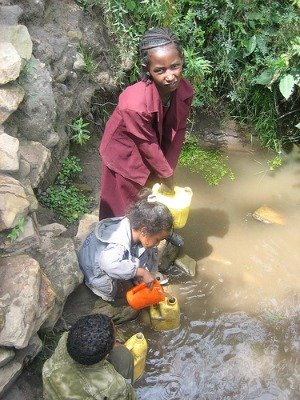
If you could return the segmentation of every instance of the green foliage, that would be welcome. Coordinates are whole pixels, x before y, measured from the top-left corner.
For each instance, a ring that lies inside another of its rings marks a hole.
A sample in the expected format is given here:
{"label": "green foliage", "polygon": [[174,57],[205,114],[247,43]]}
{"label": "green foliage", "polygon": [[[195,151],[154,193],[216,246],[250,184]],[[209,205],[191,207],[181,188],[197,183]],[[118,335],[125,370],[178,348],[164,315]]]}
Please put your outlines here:
{"label": "green foliage", "polygon": [[227,166],[226,161],[226,157],[219,151],[207,151],[200,148],[198,141],[196,137],[192,135],[188,135],[184,143],[180,156],[180,164],[188,167],[191,171],[199,173],[202,175],[209,185],[218,185],[223,177],[227,176],[232,180],[234,179],[234,175],[231,169]]}
{"label": "green foliage", "polygon": [[10,241],[15,241],[20,235],[24,230],[25,218],[23,217],[21,217],[18,221],[17,225],[15,226],[7,236]]}
{"label": "green foliage", "polygon": [[73,178],[81,172],[82,172],[82,169],[80,165],[80,161],[78,157],[74,156],[69,156],[71,157],[68,157],[63,161],[61,169],[58,175],[56,180],[58,184],[63,185],[71,182]]}
{"label": "green foliage", "polygon": [[279,154],[272,159],[267,161],[269,168],[269,170],[272,171],[276,170],[282,166],[283,162],[283,159]]}
{"label": "green foliage", "polygon": [[73,134],[72,135],[71,140],[72,140],[78,144],[82,145],[86,143],[90,138],[90,132],[86,127],[90,124],[86,122],[85,123],[82,117],[79,118],[75,119],[74,119],[71,125],[67,125],[71,128]]}
{"label": "green foliage", "polygon": [[59,218],[65,219],[68,224],[71,224],[77,221],[84,213],[88,212],[89,204],[89,200],[72,182],[73,178],[82,170],[79,164],[79,159],[73,156],[64,160],[61,171],[59,173],[54,185],[49,186],[46,191],[38,193],[39,200],[43,206],[52,210],[59,216]]}
{"label": "green foliage", "polygon": [[84,71],[89,74],[93,74],[96,70],[98,66],[94,58],[94,54],[93,51],[86,47],[81,44],[79,48],[79,51],[82,57],[84,63],[83,68]]}
{"label": "green foliage", "polygon": [[[108,27],[117,42],[119,53],[119,66],[131,65],[131,80],[137,79],[139,68],[137,49],[140,37],[144,31],[152,26],[168,26],[179,36],[185,49],[186,66],[185,73],[192,83],[196,91],[194,106],[219,111],[221,101],[222,109],[239,120],[253,127],[262,145],[273,150],[279,150],[285,141],[300,141],[299,118],[296,114],[299,108],[300,23],[299,0],[247,0],[103,0],[102,5]],[[120,82],[124,83],[125,75],[120,68],[115,67]],[[263,115],[260,108],[260,103],[264,103]]]}

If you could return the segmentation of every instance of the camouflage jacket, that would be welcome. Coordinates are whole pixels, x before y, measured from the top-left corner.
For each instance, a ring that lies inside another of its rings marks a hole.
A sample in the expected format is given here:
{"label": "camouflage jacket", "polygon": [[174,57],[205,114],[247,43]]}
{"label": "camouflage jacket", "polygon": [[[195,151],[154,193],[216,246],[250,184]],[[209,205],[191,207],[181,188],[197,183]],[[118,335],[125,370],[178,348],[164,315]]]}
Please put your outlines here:
{"label": "camouflage jacket", "polygon": [[82,365],[73,360],[69,355],[66,348],[67,331],[62,336],[54,353],[44,364],[42,373],[43,377],[44,400],[111,400],[136,400],[137,398],[133,388],[114,368],[107,360],[102,360],[98,363],[88,366]]}

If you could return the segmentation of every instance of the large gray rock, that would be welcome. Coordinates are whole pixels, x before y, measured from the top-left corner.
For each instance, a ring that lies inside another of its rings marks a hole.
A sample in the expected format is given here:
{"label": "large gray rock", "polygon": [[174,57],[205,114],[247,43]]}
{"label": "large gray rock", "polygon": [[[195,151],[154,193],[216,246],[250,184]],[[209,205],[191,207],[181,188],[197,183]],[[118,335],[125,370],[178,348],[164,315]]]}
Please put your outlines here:
{"label": "large gray rock", "polygon": [[55,292],[56,298],[54,307],[44,324],[42,328],[53,328],[55,324],[62,314],[63,308],[67,298],[83,281],[83,275],[79,267],[78,261],[73,240],[69,238],[44,236],[46,237],[42,237],[41,247],[42,257],[41,266],[45,273],[48,277]]}
{"label": "large gray rock", "polygon": [[0,42],[0,84],[5,84],[18,78],[21,68],[21,58],[18,53],[14,47],[11,43],[4,42]]}
{"label": "large gray rock", "polygon": [[17,25],[20,17],[21,16],[23,12],[22,8],[16,5],[12,6],[6,5],[8,6],[0,6],[0,24],[3,25]]}
{"label": "large gray rock", "polygon": [[25,192],[23,187],[20,182],[15,179],[11,177],[6,175],[0,174],[0,231],[3,230],[12,228],[16,226],[20,218],[26,216],[30,207],[30,203]]}
{"label": "large gray rock", "polygon": [[[0,124],[6,121],[11,114],[16,111],[22,101],[24,97],[25,93],[24,89],[16,83],[8,84],[4,86],[0,87]],[[1,31],[0,34],[1,36]]]}
{"label": "large gray rock", "polygon": [[18,139],[8,135],[0,132],[0,172],[11,172],[18,171],[19,167],[19,141]]}
{"label": "large gray rock", "polygon": [[51,288],[50,282],[42,272],[37,261],[26,255],[18,255],[20,256],[4,257],[0,259],[0,305],[5,317],[5,322],[0,333],[0,346],[20,348],[26,347],[30,339],[40,328],[54,304],[54,293]]}
{"label": "large gray rock", "polygon": [[30,60],[30,68],[26,74],[22,74],[20,78],[20,83],[26,92],[26,97],[16,112],[13,117],[13,122],[18,128],[19,135],[28,140],[39,142],[47,148],[51,148],[57,144],[59,140],[59,135],[54,131],[54,126],[56,118],[56,106],[52,88],[52,79],[48,70],[40,61],[32,57]]}

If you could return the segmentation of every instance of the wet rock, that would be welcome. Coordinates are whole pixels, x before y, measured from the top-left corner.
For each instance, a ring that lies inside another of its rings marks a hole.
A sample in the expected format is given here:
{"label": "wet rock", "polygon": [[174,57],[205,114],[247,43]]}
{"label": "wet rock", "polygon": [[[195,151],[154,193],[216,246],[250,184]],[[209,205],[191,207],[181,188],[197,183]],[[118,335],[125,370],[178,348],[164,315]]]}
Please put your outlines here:
{"label": "wet rock", "polygon": [[0,42],[0,84],[5,84],[18,78],[21,68],[21,58],[18,53],[14,47],[11,43],[4,42]]}
{"label": "wet rock", "polygon": [[183,254],[175,260],[175,265],[188,275],[194,277],[196,274],[196,260],[185,254]]}
{"label": "wet rock", "polygon": [[158,268],[160,272],[166,272],[171,265],[173,265],[179,253],[180,249],[172,244],[165,240],[161,241],[158,247],[158,252],[159,266]]}
{"label": "wet rock", "polygon": [[0,259],[0,304],[5,317],[5,322],[0,334],[0,346],[20,348],[26,347],[31,337],[37,332],[48,315],[43,312],[52,308],[54,304],[54,294],[46,277],[42,276],[39,264],[36,260],[26,255],[17,255],[19,256],[4,257]]}
{"label": "wet rock", "polygon": [[268,206],[263,206],[259,208],[252,214],[253,218],[267,224],[275,224],[284,225],[285,221],[282,215]]}
{"label": "wet rock", "polygon": [[[0,172],[11,172],[18,171],[19,167],[19,141],[18,139],[8,135],[0,132]],[[1,76],[1,71],[0,74]]]}

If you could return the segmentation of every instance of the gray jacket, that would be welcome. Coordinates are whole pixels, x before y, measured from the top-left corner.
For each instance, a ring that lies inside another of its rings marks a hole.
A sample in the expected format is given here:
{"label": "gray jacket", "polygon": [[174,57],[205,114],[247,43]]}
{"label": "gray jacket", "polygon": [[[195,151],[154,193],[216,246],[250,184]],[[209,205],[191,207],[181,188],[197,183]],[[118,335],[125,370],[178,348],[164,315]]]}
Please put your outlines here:
{"label": "gray jacket", "polygon": [[79,251],[79,263],[85,277],[85,282],[97,295],[103,293],[113,298],[116,292],[116,286],[117,280],[128,280],[134,278],[138,267],[146,268],[153,273],[157,272],[158,266],[157,248],[145,249],[139,244],[132,243],[130,222],[127,217],[115,217],[102,220],[96,225],[95,230],[88,235]]}

